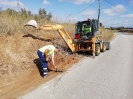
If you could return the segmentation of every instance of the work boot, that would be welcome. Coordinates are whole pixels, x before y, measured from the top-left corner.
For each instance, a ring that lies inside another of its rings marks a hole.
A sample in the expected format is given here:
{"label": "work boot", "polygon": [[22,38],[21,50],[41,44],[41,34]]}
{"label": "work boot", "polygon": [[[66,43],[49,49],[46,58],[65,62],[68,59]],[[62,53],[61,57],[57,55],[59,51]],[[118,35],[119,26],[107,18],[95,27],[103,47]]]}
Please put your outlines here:
{"label": "work boot", "polygon": [[47,72],[44,72],[42,75],[43,79],[44,78],[48,75]]}
{"label": "work boot", "polygon": [[42,75],[42,78],[45,78],[49,75]]}

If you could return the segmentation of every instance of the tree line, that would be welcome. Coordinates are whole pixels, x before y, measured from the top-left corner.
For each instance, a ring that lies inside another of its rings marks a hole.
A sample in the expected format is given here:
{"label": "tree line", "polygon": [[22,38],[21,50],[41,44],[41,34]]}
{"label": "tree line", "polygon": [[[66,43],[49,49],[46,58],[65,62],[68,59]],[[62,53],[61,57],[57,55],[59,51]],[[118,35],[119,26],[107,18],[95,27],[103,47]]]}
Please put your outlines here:
{"label": "tree line", "polygon": [[130,30],[131,29],[132,31],[133,27],[126,27],[120,26],[122,27],[113,27],[107,28],[105,29],[117,30]]}
{"label": "tree line", "polygon": [[52,15],[51,13],[47,13],[47,12],[44,8],[40,8],[37,14],[32,14],[31,11],[26,10],[25,8],[21,8],[20,11],[17,11],[13,9],[9,8],[5,9],[7,10],[1,10],[0,13],[1,15],[2,13],[7,15],[11,17],[15,17],[13,16],[17,17],[26,18],[31,17],[37,20],[42,19],[44,19],[48,21],[51,21]]}
{"label": "tree line", "polygon": [[32,14],[31,11],[29,11],[24,8],[22,8],[18,11],[14,10],[15,9],[7,8],[6,10],[2,10],[2,8],[0,8],[0,34],[11,34],[17,32],[22,32],[23,28],[23,27],[28,21],[32,19],[37,21],[37,23],[41,25],[44,24],[51,23],[52,21],[53,14],[52,16],[52,14],[47,12],[44,8],[40,8],[36,14]]}

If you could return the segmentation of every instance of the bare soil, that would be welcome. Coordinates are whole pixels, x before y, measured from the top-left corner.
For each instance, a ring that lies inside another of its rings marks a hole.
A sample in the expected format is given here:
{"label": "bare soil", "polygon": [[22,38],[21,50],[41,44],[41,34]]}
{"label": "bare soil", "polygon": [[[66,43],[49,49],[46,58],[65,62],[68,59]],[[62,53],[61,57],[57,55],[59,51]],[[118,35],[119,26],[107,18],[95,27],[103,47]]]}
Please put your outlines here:
{"label": "bare soil", "polygon": [[[17,99],[17,97],[21,96],[34,89],[40,85],[44,83],[58,75],[64,72],[75,63],[79,61],[83,56],[81,55],[73,54],[68,52],[65,44],[62,39],[63,38],[58,37],[58,41],[57,38],[54,38],[54,39],[50,37],[43,37],[42,35],[24,34],[13,34],[15,35],[5,36],[0,36],[0,81],[0,99]],[[41,75],[41,66],[40,62],[36,53],[39,48],[48,44],[58,45],[61,49],[61,53],[55,55],[55,62],[57,65],[57,67],[58,69],[64,71],[62,72],[55,72],[50,64],[48,65],[51,70],[51,71],[48,72],[48,76],[46,78],[42,78]]]}

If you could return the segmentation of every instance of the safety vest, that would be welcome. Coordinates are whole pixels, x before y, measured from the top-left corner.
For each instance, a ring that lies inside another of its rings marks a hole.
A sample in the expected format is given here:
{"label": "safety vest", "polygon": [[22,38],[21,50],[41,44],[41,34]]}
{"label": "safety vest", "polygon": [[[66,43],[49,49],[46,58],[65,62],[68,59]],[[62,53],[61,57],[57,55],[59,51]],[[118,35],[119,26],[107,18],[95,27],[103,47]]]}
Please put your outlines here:
{"label": "safety vest", "polygon": [[91,32],[91,27],[86,27],[85,26],[84,31],[86,34],[90,32]]}
{"label": "safety vest", "polygon": [[45,52],[45,50],[48,49],[49,50],[48,55],[50,55],[54,54],[55,47],[52,45],[48,45],[46,46],[45,46],[39,49],[39,51],[43,52],[44,54]]}

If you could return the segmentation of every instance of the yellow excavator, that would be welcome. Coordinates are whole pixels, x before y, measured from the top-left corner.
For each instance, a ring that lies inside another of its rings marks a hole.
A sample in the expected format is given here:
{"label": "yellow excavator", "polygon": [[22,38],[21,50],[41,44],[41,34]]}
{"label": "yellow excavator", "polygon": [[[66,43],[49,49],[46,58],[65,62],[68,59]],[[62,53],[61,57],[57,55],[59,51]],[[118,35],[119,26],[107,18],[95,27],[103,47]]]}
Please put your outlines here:
{"label": "yellow excavator", "polygon": [[[98,20],[94,19],[90,20],[92,19],[86,19],[88,20],[77,22],[75,25],[75,35],[74,39],[70,36],[68,32],[64,29],[64,26],[60,25],[44,25],[40,27],[38,27],[38,25],[36,21],[35,20],[31,20],[24,26],[32,26],[36,28],[38,30],[53,30],[57,31],[66,43],[72,52],[91,52],[92,54],[92,56],[97,56],[101,53],[99,52],[104,52],[105,50],[109,50],[110,48],[110,42],[103,42],[102,32],[98,31],[99,24]],[[91,28],[91,29],[92,30],[87,33],[84,31],[86,27]]]}

